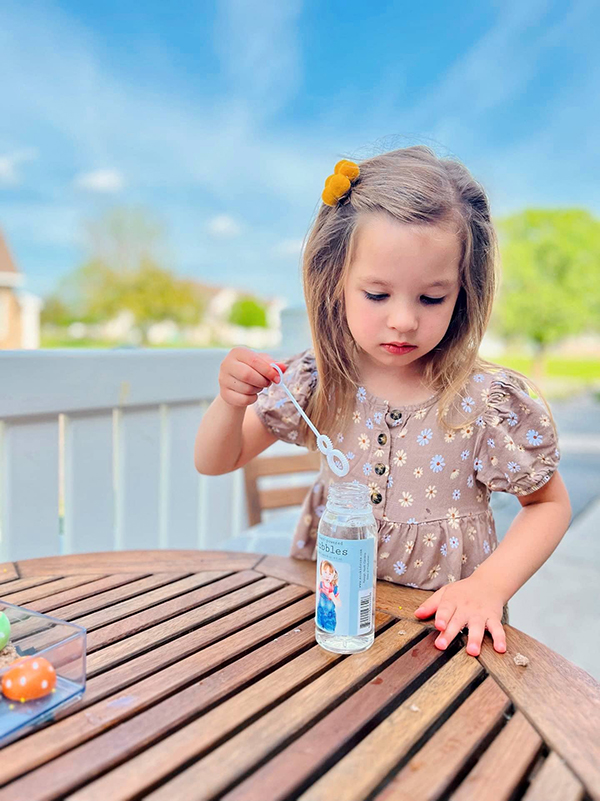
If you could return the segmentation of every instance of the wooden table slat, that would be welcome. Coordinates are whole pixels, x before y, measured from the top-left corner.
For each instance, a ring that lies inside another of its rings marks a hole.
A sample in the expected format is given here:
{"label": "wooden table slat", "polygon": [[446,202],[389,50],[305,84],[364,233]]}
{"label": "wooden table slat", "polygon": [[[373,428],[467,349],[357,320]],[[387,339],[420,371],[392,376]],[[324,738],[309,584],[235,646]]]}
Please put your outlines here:
{"label": "wooden table slat", "polygon": [[267,576],[280,579],[293,584],[305,586],[313,592],[316,585],[316,562],[309,560],[292,559],[285,557],[270,555],[261,557],[254,569]]}
{"label": "wooden table slat", "polygon": [[555,752],[551,752],[532,781],[522,801],[582,801],[585,791],[581,784],[565,764]]}
{"label": "wooden table slat", "polygon": [[78,605],[101,605],[107,602],[107,593],[112,592],[127,591],[141,581],[155,580],[155,576],[145,576],[137,574],[121,574],[113,575],[61,592],[49,597],[45,597],[28,604],[28,608],[38,612],[47,613],[65,620],[73,619],[73,616],[68,616],[69,609]]}
{"label": "wooden table slat", "polygon": [[[0,765],[0,801],[121,800],[136,798],[220,801],[315,799],[394,801],[431,801],[442,798],[506,801],[517,796],[530,801],[600,801],[600,685],[579,668],[507,624],[508,653],[497,655],[487,637],[478,660],[466,654],[462,635],[447,652],[435,649],[432,621],[418,622],[413,611],[430,593],[388,582],[378,582],[375,644],[366,652],[351,656],[329,653],[314,643],[315,561],[269,555],[195,550],[92,553],[0,564],[0,591],[24,606],[84,625],[88,633],[88,681],[83,699],[56,712],[55,719],[3,749]],[[40,626],[37,617],[13,625],[12,642],[22,648]],[[518,651],[530,658],[527,668],[516,666],[512,658]]]}
{"label": "wooden table slat", "polygon": [[[436,662],[446,661],[442,652],[430,647],[415,647],[400,657],[359,690],[318,721],[305,733],[280,752],[261,768],[223,797],[221,801],[253,801],[260,797],[275,801],[285,798],[294,792],[336,754],[345,749],[359,736],[362,729],[384,712],[390,704],[407,693],[407,689],[414,682],[422,679],[423,674]],[[420,630],[407,622],[403,630],[418,634]],[[428,638],[431,644],[438,633],[431,633]],[[407,635],[403,635],[399,641],[404,642]]]}
{"label": "wooden table slat", "polygon": [[101,575],[74,575],[58,579],[52,582],[32,587],[28,589],[17,592],[4,595],[3,600],[8,601],[13,604],[25,606],[32,602],[41,598],[46,598],[56,593],[57,594],[65,590],[95,582],[104,577]]}
{"label": "wooden table slat", "polygon": [[[160,609],[161,618],[170,617],[170,610],[183,611],[194,606],[229,591],[229,587],[239,587],[236,577],[248,575],[244,573],[230,574],[224,571],[206,571],[163,584],[148,591],[140,592],[133,597],[81,617],[76,618],[76,622],[84,627],[90,632],[126,618],[134,625],[145,619],[154,620],[154,614],[149,611],[153,607]],[[252,573],[248,578],[253,581],[260,575]],[[220,581],[228,578],[232,582],[228,585]],[[199,590],[198,594],[191,593],[194,590]],[[171,602],[171,606],[167,606],[167,601]],[[100,643],[103,637],[99,637]]]}
{"label": "wooden table slat", "polygon": [[161,573],[141,578],[137,576],[132,580],[127,578],[128,574],[116,574],[105,580],[104,589],[99,593],[70,602],[52,608],[52,614],[62,619],[74,621],[81,617],[99,610],[107,610],[122,601],[186,577],[189,573]]}
{"label": "wooden table slat", "polygon": [[[127,798],[149,787],[194,756],[220,741],[227,732],[232,732],[264,709],[280,700],[312,678],[321,674],[325,670],[341,660],[341,655],[328,653],[314,646],[269,675],[238,693],[194,722],[184,727],[86,788],[86,795],[91,788],[94,794],[90,798],[110,798],[114,801]],[[378,618],[379,627],[388,622],[389,616]],[[236,672],[235,666],[231,666],[234,676]],[[312,636],[314,642],[314,622]]]}
{"label": "wooden table slat", "polygon": [[[291,682],[297,687],[299,678],[313,678],[308,684],[192,765],[147,797],[159,799],[167,797],[167,787],[179,799],[193,798],[197,801],[210,798],[225,791],[229,785],[312,722],[319,719],[334,704],[338,704],[362,682],[379,670],[398,654],[400,641],[404,639],[397,631],[405,624],[399,624],[382,632],[368,651],[340,660],[338,654],[328,654],[317,646],[227,703],[237,714],[223,708],[208,714],[214,716],[213,731],[205,731],[201,721],[191,724],[172,737],[168,743],[170,770],[181,765],[180,747],[190,756],[198,756],[216,741],[215,734],[222,736],[248,718],[247,705],[257,712],[277,698],[281,698]],[[410,640],[420,633],[416,622],[404,637]],[[328,663],[332,666],[323,673],[322,665]]]}
{"label": "wooden table slat", "polygon": [[[282,631],[314,611],[314,600],[310,598],[294,603],[305,594],[305,588],[287,587],[229,616],[231,620],[228,629],[220,619],[213,625],[213,634],[209,633],[210,624],[199,631],[197,641],[192,643],[185,658],[183,652],[172,653],[169,662],[167,653],[162,656],[166,663],[162,670],[157,663],[150,666],[150,674],[143,673],[144,677],[135,683],[126,681],[136,674],[132,667],[135,659],[89,682],[90,688],[79,707],[59,721],[5,747],[2,752],[3,758],[0,762],[0,784],[4,784],[30,769],[36,767],[102,732],[107,728],[156,703],[215,669],[222,663],[269,638],[272,632]],[[90,695],[99,694],[98,688],[92,685],[102,681],[100,692],[107,696],[90,705]],[[106,695],[109,680],[124,688],[113,695]],[[161,649],[175,648],[177,641]],[[138,665],[138,676],[143,668]],[[247,621],[253,624],[244,628]],[[269,616],[275,609],[281,610]]]}
{"label": "wooden table slat", "polygon": [[216,551],[182,550],[138,550],[136,551],[114,551],[46,557],[17,562],[15,567],[21,577],[56,575],[110,574],[121,573],[200,572],[206,570],[216,570],[239,571],[254,568],[262,559],[261,555],[257,554]]}
{"label": "wooden table slat", "polygon": [[[285,614],[287,604],[292,604],[305,594],[305,589],[288,585],[246,605],[243,610],[237,610],[201,627],[117,666],[89,680],[87,684],[85,695],[76,708],[83,708],[152,674],[188,657],[194,658],[199,650],[226,638],[229,642],[234,636],[245,643],[247,635],[249,647],[255,644],[252,638],[255,631],[261,631],[263,639],[268,637],[270,625],[279,626],[280,614]],[[308,601],[309,611],[304,612],[305,616],[310,614],[311,605],[314,614],[314,602],[311,597]],[[194,666],[190,664],[190,678],[195,678]],[[270,614],[269,623],[265,623],[262,618]],[[307,601],[300,607],[305,611]],[[296,605],[288,607],[295,610]],[[68,709],[64,714],[70,714]]]}
{"label": "wooden table slat", "polygon": [[[115,658],[116,651],[123,653],[124,647],[107,650],[107,646],[138,634],[138,638],[128,640],[128,654],[132,654],[135,647],[144,651],[147,639],[151,645],[165,640],[173,628],[193,627],[192,618],[201,622],[217,612],[214,606],[209,606],[208,602],[229,593],[229,604],[234,604],[238,596],[232,595],[231,590],[254,583],[263,584],[266,580],[259,574],[249,570],[231,574],[213,571],[200,574],[191,579],[184,579],[184,586],[201,585],[196,591],[171,593],[168,586],[157,590],[145,602],[143,597],[138,601],[124,602],[142,607],[143,611],[123,617],[110,606],[95,616],[96,630],[87,633],[87,675],[91,676],[98,671],[98,664],[104,664]],[[40,628],[38,622],[34,619],[22,623],[19,628],[17,641],[13,631],[13,638],[22,649],[27,649],[31,643],[24,636],[28,631],[31,636]],[[50,631],[44,635],[36,634],[32,642],[38,648],[55,643],[55,633]],[[162,594],[166,597],[176,595],[163,603],[157,603]],[[88,655],[105,648],[96,660]],[[195,611],[184,618],[180,613],[190,609]],[[84,618],[74,621],[79,625],[87,626]],[[160,631],[151,627],[161,625]],[[217,580],[222,576],[226,576],[223,580]],[[149,629],[146,635],[140,634]]]}
{"label": "wooden table slat", "polygon": [[[270,669],[295,656],[314,640],[314,624],[311,620],[300,624],[286,636],[278,637],[217,672],[157,704],[32,772],[6,788],[6,797],[0,789],[0,801],[11,796],[26,798],[33,796],[40,801],[60,797],[85,781],[91,781],[99,774],[112,768],[185,723],[205,709]],[[99,798],[103,801],[116,798],[112,785],[121,786],[121,779],[114,772],[85,788],[85,799]]]}
{"label": "wooden table slat", "polygon": [[504,716],[510,706],[510,700],[489,676],[458,708],[434,735],[409,761],[387,786],[384,790],[377,794],[376,801],[423,801],[427,799],[440,798],[473,757],[492,736],[504,721]]}
{"label": "wooden table slat", "polygon": [[0,563],[0,584],[11,581],[19,578],[19,574],[14,563],[10,562]]}
{"label": "wooden table slat", "polygon": [[463,648],[457,653],[349,753],[299,797],[306,801],[313,801],[335,795],[349,801],[361,801],[378,786],[445,711],[463,695],[483,671],[476,659],[469,656]]}
{"label": "wooden table slat", "polygon": [[451,797],[452,801],[471,801],[474,797],[481,801],[507,801],[513,797],[515,791],[522,783],[542,748],[543,742],[539,735],[523,715],[517,711]]}
{"label": "wooden table slat", "polygon": [[[106,621],[104,625],[100,614],[94,617],[96,628],[88,633],[87,646],[88,655],[99,649],[149,628],[178,617],[191,610],[199,618],[201,610],[205,611],[209,602],[225,597],[231,598],[234,592],[250,585],[263,583],[267,580],[253,571],[242,571],[217,580],[207,585],[205,581],[195,590],[163,601],[121,619],[112,620],[112,606],[104,611]],[[159,632],[154,631],[153,637]],[[277,586],[283,586],[280,581]]]}
{"label": "wooden table slat", "polygon": [[[111,630],[116,627],[121,637],[123,632],[131,629],[121,625],[121,621],[107,627],[111,644],[88,656],[88,675],[93,676],[106,669],[168,641],[195,628],[205,625],[214,619],[242,608],[248,603],[284,586],[283,582],[265,577],[240,588],[181,614],[165,619],[154,625],[149,624],[141,630],[112,643],[115,632]],[[97,633],[92,631],[92,637]],[[139,625],[139,621],[134,622]]]}
{"label": "wooden table slat", "polygon": [[[196,590],[150,607],[150,608],[87,633],[87,672],[90,677],[99,670],[98,665],[113,661],[117,651],[125,658],[155,643],[163,642],[178,630],[186,627],[190,628],[196,623],[201,623],[217,611],[207,602],[225,595],[229,599],[229,603],[235,603],[237,597],[230,591],[254,583],[258,585],[271,581],[252,571],[243,571],[231,575],[225,579],[211,583]],[[34,642],[39,649],[47,639],[49,644],[54,643],[55,634],[50,630],[46,635],[36,635]],[[27,639],[19,639],[19,647],[26,649],[29,644]],[[112,607],[108,607],[104,614],[109,622],[112,617]],[[94,652],[103,648],[98,658],[94,660]],[[194,611],[185,616],[178,614],[190,609]],[[118,643],[110,652],[107,647],[112,643]],[[205,585],[208,580],[205,573],[201,583]],[[82,621],[76,621],[80,626]],[[211,573],[211,577],[217,574]]]}
{"label": "wooden table slat", "polygon": [[[480,661],[537,730],[542,733],[551,749],[557,751],[588,790],[595,801],[600,801],[600,685],[588,674],[542,644],[511,626],[506,626],[507,654],[497,654],[489,641],[484,641],[480,657]],[[515,664],[514,657],[519,652],[530,659],[526,669]]]}
{"label": "wooden table slat", "polygon": [[17,578],[10,580],[8,580],[4,583],[0,584],[0,593],[2,594],[2,598],[5,599],[8,593],[16,593],[20,591],[39,586],[44,584],[47,585],[62,578],[62,576],[46,576],[42,577],[31,577],[23,579]]}

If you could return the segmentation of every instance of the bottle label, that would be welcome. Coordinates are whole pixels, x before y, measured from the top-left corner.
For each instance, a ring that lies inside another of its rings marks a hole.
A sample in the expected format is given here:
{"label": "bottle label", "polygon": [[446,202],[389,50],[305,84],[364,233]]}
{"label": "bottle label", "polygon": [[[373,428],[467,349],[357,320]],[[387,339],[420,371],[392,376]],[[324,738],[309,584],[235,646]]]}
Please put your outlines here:
{"label": "bottle label", "polygon": [[322,631],[342,636],[355,636],[371,632],[373,623],[374,588],[373,574],[376,538],[360,540],[347,540],[331,538],[319,533],[317,547],[316,612],[316,624]]}

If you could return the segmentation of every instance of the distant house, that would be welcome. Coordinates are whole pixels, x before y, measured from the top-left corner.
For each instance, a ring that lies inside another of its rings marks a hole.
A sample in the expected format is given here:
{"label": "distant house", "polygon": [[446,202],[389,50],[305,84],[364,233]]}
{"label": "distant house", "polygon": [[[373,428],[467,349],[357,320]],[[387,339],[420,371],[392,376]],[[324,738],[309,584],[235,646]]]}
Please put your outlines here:
{"label": "distant house", "polygon": [[40,314],[42,302],[39,298],[20,289],[24,282],[24,278],[17,268],[11,256],[1,231],[0,232],[0,349],[34,349],[39,347],[40,337]]}
{"label": "distant house", "polygon": [[[189,345],[201,347],[213,346],[226,347],[238,345],[261,349],[277,347],[281,340],[281,313],[286,303],[278,297],[268,298],[251,295],[264,308],[266,317],[266,326],[242,326],[230,322],[231,313],[236,301],[251,296],[248,292],[229,287],[215,286],[192,280],[193,290],[203,311],[202,321],[196,324],[181,324],[169,318],[147,326],[147,342],[151,345]],[[142,333],[136,324],[135,315],[129,309],[123,309],[112,318],[96,323],[73,322],[68,327],[68,336],[74,340],[87,338],[109,342],[118,342],[138,345],[142,343]]]}

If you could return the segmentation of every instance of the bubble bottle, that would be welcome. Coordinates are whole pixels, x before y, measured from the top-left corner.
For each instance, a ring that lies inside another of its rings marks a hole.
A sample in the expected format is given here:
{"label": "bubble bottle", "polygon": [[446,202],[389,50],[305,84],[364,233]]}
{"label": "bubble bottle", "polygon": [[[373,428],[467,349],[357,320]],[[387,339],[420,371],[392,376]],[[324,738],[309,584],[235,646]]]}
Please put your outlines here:
{"label": "bubble bottle", "polygon": [[368,487],[359,483],[340,482],[330,485],[325,510],[320,520],[317,539],[316,640],[325,650],[347,654],[363,651],[373,645],[375,633],[376,553],[377,541],[377,528],[371,505]]}
{"label": "bubble bottle", "polygon": [[[337,653],[349,654],[364,651],[373,644],[375,633],[375,616],[377,525],[373,514],[368,486],[355,481],[330,484],[326,507],[319,523],[317,541],[316,605],[315,616],[316,640],[323,649]],[[282,370],[275,363],[271,364],[280,374],[282,387],[316,436],[318,449],[326,456],[329,467],[339,478],[349,473],[349,464],[345,455],[333,447],[331,439],[317,430],[284,383]]]}

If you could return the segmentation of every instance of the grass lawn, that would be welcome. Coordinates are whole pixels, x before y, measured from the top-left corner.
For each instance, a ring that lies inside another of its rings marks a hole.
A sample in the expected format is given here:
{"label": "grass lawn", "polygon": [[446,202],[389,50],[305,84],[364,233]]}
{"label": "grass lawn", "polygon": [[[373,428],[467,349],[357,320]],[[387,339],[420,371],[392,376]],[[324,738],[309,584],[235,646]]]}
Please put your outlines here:
{"label": "grass lawn", "polygon": [[[552,356],[546,357],[544,365],[544,378],[539,382],[541,388],[548,400],[565,398],[571,395],[587,391],[592,391],[600,401],[600,355],[596,358],[576,359],[572,358]],[[498,357],[490,360],[514,369],[535,380],[534,363],[532,358],[508,351]]]}

